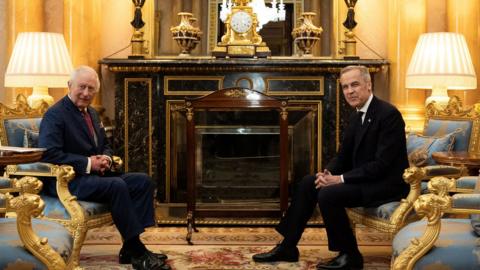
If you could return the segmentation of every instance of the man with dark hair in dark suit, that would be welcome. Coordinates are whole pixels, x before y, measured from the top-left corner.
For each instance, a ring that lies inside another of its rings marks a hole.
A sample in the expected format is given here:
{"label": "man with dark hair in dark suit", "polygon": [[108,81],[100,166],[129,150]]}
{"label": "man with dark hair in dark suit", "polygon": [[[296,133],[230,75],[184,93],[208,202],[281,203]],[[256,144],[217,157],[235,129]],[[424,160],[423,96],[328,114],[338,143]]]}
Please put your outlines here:
{"label": "man with dark hair in dark suit", "polygon": [[149,251],[141,241],[139,237],[146,227],[155,226],[153,194],[155,186],[148,175],[141,173],[131,173],[121,174],[110,171],[112,163],[112,151],[106,138],[104,129],[99,119],[98,114],[90,105],[99,89],[100,85],[98,76],[95,70],[86,66],[81,66],[72,72],[71,77],[68,83],[69,93],[50,108],[44,115],[40,126],[39,147],[47,148],[41,161],[59,164],[65,164],[73,166],[76,176],[69,184],[70,191],[81,200],[105,203],[109,205],[114,222],[122,237],[124,242],[119,254],[119,263],[131,263],[134,269],[148,270],[153,269],[167,270],[171,268],[164,261],[168,258],[163,254],[156,254]]}
{"label": "man with dark hair in dark suit", "polygon": [[405,123],[399,111],[392,105],[373,96],[371,78],[367,68],[363,66],[347,66],[340,73],[340,83],[346,102],[355,109],[351,116],[338,153],[322,172],[318,172],[315,176],[306,176],[296,184],[291,204],[276,230],[284,237],[281,243],[268,252],[254,255],[253,260],[257,262],[298,261],[299,252],[296,246],[315,207],[318,203],[327,233],[329,250],[339,252],[338,256],[327,262],[318,264],[316,269],[363,269],[363,259],[360,252],[345,209],[347,207],[366,207],[375,206],[402,198],[408,193],[408,185],[402,180],[402,174],[408,166],[405,132]]}

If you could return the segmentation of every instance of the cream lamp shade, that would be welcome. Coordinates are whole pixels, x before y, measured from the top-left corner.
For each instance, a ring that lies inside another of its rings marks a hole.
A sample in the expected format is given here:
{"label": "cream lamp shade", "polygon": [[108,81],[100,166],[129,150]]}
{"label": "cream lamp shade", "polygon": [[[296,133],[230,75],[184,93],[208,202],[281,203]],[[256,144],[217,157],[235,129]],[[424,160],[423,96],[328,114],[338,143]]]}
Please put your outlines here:
{"label": "cream lamp shade", "polygon": [[53,103],[53,98],[48,93],[48,88],[62,88],[67,87],[67,83],[71,72],[73,68],[72,62],[67,49],[63,35],[57,33],[41,32],[23,32],[18,34],[5,74],[5,87],[33,87],[32,95],[27,98],[28,103],[32,108],[36,108],[43,100],[50,105]]}
{"label": "cream lamp shade", "polygon": [[457,90],[477,89],[477,81],[475,72],[469,51],[464,36],[458,33],[444,32],[438,32],[436,33],[427,33],[420,35],[406,73],[406,88],[415,89],[432,89],[432,94],[426,101],[427,104],[433,101],[441,105],[447,104],[449,99],[446,89]]}

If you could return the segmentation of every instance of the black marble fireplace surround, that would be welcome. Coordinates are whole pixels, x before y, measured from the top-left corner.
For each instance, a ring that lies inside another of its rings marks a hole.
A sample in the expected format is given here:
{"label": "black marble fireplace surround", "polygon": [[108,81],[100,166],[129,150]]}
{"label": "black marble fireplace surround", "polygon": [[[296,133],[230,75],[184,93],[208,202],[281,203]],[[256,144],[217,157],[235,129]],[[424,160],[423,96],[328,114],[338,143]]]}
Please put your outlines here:
{"label": "black marble fireplace surround", "polygon": [[[171,174],[187,158],[181,156],[182,152],[174,153],[172,149],[184,135],[181,116],[185,97],[199,97],[220,89],[237,86],[253,89],[271,96],[287,100],[294,111],[300,107],[311,107],[314,115],[321,118],[315,123],[313,138],[317,142],[311,152],[315,152],[310,166],[306,166],[313,173],[323,166],[335,153],[342,135],[341,131],[351,110],[345,103],[338,85],[338,73],[343,66],[360,64],[368,66],[372,74],[378,72],[389,64],[383,60],[340,60],[309,58],[229,59],[215,59],[207,57],[197,58],[180,58],[173,57],[140,60],[126,59],[104,59],[100,61],[102,68],[102,81],[111,81],[114,85],[114,89],[104,87],[103,91],[115,91],[115,112],[114,151],[124,159],[125,170],[149,173],[158,184],[157,201],[163,205],[185,203],[182,188],[182,172]],[[293,113],[289,115],[295,117]]]}

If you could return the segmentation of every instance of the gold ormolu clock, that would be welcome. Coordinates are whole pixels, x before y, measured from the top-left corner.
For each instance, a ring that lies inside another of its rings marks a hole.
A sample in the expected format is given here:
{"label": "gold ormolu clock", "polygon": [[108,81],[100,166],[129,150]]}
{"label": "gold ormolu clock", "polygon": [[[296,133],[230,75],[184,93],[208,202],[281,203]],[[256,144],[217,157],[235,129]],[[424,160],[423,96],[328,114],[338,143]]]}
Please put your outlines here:
{"label": "gold ormolu clock", "polygon": [[271,53],[269,49],[256,30],[258,24],[257,15],[253,11],[252,7],[247,6],[249,0],[234,0],[235,6],[233,6],[231,12],[225,21],[225,33],[222,37],[221,40],[213,50],[212,55],[216,57],[265,57],[270,56]]}

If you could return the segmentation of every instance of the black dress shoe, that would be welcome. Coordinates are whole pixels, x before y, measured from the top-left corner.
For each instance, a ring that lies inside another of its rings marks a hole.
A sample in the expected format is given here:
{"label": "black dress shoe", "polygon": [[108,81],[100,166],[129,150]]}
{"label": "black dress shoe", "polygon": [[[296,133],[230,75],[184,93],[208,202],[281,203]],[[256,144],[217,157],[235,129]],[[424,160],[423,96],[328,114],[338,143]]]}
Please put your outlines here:
{"label": "black dress shoe", "polygon": [[277,245],[276,247],[269,251],[270,252],[256,254],[252,257],[255,262],[273,262],[280,261],[293,262],[297,262],[299,257],[299,252],[297,247],[291,248],[288,249],[280,245]]}
{"label": "black dress shoe", "polygon": [[[132,257],[130,253],[122,247],[120,250],[119,255],[119,263],[122,264],[131,264],[131,259]],[[155,256],[156,256],[158,260],[164,261],[168,259],[167,255],[160,253],[151,253]]]}
{"label": "black dress shoe", "polygon": [[155,254],[147,250],[144,254],[138,257],[136,257],[132,256],[131,261],[134,270],[171,270],[170,266],[163,261],[164,260],[159,260],[155,255]]}
{"label": "black dress shoe", "polygon": [[353,255],[349,255],[346,253],[340,253],[339,255],[329,261],[325,263],[320,262],[316,266],[317,270],[324,269],[328,269],[333,270],[331,269],[340,270],[359,270],[363,269],[363,259],[361,255],[362,254]]}

